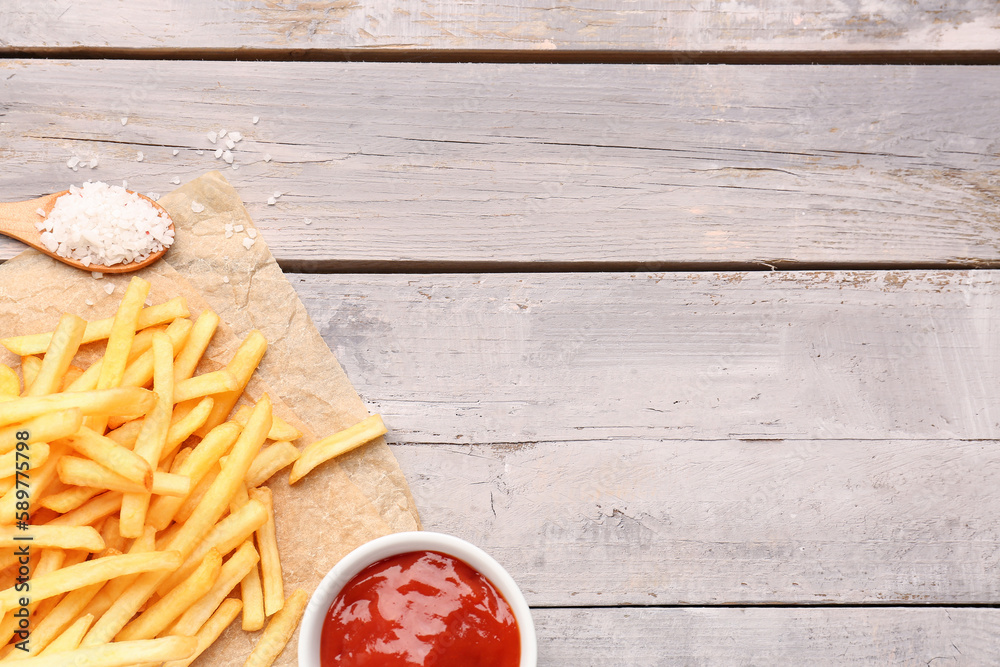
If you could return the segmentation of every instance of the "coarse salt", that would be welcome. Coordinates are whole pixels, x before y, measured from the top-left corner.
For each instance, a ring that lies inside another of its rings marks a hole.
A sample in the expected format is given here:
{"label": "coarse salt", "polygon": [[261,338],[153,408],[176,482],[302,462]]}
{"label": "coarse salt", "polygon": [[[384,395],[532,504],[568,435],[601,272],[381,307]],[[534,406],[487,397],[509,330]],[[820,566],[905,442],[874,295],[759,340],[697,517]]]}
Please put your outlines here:
{"label": "coarse salt", "polygon": [[234,225],[231,223],[225,223],[224,226],[224,230],[230,232],[234,230]]}
{"label": "coarse salt", "polygon": [[269,197],[267,201],[267,205],[275,205],[276,203],[276,199],[273,197]]}
{"label": "coarse salt", "polygon": [[200,213],[205,210],[205,206],[196,201],[191,202],[191,208],[192,212],[196,213]]}
{"label": "coarse salt", "polygon": [[44,209],[43,208],[39,208],[35,210],[37,214],[42,217],[45,217],[46,214]]}
{"label": "coarse salt", "polygon": [[274,198],[280,198],[283,194],[283,193],[279,191],[275,191],[273,194]]}
{"label": "coarse salt", "polygon": [[73,156],[68,160],[66,164],[68,168],[72,169],[76,167],[80,162],[80,158]]}
{"label": "coarse salt", "polygon": [[229,277],[227,276],[223,276],[222,281],[223,283],[228,284],[230,281]]}
{"label": "coarse salt", "polygon": [[120,187],[101,182],[88,182],[81,187],[71,186],[69,193],[58,198],[51,212],[42,224],[40,240],[46,249],[60,256],[78,260],[88,266],[92,264],[111,265],[143,260],[151,254],[170,246],[174,237],[169,218],[140,196],[126,191],[125,186]]}
{"label": "coarse salt", "polygon": [[255,241],[254,239],[248,238],[244,238],[242,242],[244,247],[247,249],[251,248]]}
{"label": "coarse salt", "polygon": [[257,230],[253,228],[249,228],[246,232],[249,238],[254,239],[257,237]]}
{"label": "coarse salt", "polygon": [[142,151],[138,151],[140,152],[137,152],[137,156],[136,161],[138,162],[142,162],[144,158],[144,155]]}
{"label": "coarse salt", "polygon": [[122,126],[124,126],[126,125],[128,121],[128,117],[122,117],[120,120]]}
{"label": "coarse salt", "polygon": [[91,274],[93,278],[98,280],[103,279],[104,275],[103,273],[95,271],[94,270]]}
{"label": "coarse salt", "polygon": [[222,158],[226,163],[231,164],[233,163],[233,156],[231,152],[227,150],[227,151],[223,152],[222,157]]}
{"label": "coarse salt", "polygon": [[234,131],[229,133],[229,137],[233,142],[237,143],[242,140],[243,136],[240,132]]}
{"label": "coarse salt", "polygon": [[173,184],[180,184],[180,179],[179,177],[175,177],[169,181]]}
{"label": "coarse salt", "polygon": [[257,124],[259,121],[259,116],[254,116],[252,119],[252,124]]}
{"label": "coarse salt", "polygon": [[212,131],[208,131],[206,135],[208,139],[211,143],[215,144],[217,140],[217,136],[216,132]]}
{"label": "coarse salt", "polygon": [[199,156],[204,154],[204,150],[198,149],[197,151],[196,149],[196,154],[199,155]]}
{"label": "coarse salt", "polygon": [[236,144],[236,142],[232,139],[230,138],[226,140],[226,144],[229,149],[234,149]]}
{"label": "coarse salt", "polygon": [[305,218],[304,223],[307,225],[311,225],[313,221],[309,218]]}
{"label": "coarse salt", "polygon": [[266,153],[264,155],[264,162],[270,162],[272,158],[272,157],[270,154]]}
{"label": "coarse salt", "polygon": [[227,239],[232,238],[234,234],[232,230],[226,230],[223,236]]}
{"label": "coarse salt", "polygon": [[90,160],[89,165],[90,168],[93,169],[97,167],[99,162],[97,157],[95,156]]}
{"label": "coarse salt", "polygon": [[218,131],[218,136],[220,139],[226,136],[227,132],[227,130],[226,129],[222,129]]}
{"label": "coarse salt", "polygon": [[179,150],[178,149],[174,149],[172,152],[173,157],[174,156],[176,156],[179,154]]}
{"label": "coarse salt", "polygon": [[115,289],[115,285],[113,283],[109,283],[104,286],[104,290],[109,296],[113,293]]}
{"label": "coarse salt", "polygon": [[235,232],[240,232],[244,231],[244,225],[239,224],[234,226],[234,228],[233,228]]}
{"label": "coarse salt", "polygon": [[214,155],[217,159],[222,157],[224,151],[220,148],[215,150]]}
{"label": "coarse salt", "polygon": [[94,304],[93,300],[89,299],[87,299],[86,298],[85,303],[87,306],[93,306]]}
{"label": "coarse salt", "polygon": [[234,162],[231,166],[233,170],[237,170],[239,169],[239,165],[235,163]]}

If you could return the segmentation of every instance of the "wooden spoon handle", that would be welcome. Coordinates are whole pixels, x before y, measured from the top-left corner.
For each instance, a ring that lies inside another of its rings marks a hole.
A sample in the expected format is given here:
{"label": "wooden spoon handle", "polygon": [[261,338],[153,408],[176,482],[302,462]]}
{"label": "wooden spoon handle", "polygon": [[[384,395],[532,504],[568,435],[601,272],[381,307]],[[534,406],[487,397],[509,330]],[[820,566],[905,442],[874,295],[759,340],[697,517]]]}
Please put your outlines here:
{"label": "wooden spoon handle", "polygon": [[38,214],[39,209],[49,212],[54,204],[56,198],[65,193],[60,192],[35,199],[19,202],[4,203],[0,202],[0,233],[19,240],[35,248],[44,250],[40,242],[40,235],[34,224],[42,221],[43,217]]}

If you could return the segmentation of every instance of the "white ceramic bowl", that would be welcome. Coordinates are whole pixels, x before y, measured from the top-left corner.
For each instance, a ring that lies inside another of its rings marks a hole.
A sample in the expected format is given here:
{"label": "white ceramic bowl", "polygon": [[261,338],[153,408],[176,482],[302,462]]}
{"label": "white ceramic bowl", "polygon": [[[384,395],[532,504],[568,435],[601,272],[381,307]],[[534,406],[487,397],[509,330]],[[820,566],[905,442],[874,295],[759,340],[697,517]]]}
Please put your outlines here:
{"label": "white ceramic bowl", "polygon": [[300,629],[298,652],[298,667],[320,667],[320,640],[325,615],[343,586],[369,565],[392,556],[415,551],[436,551],[460,559],[485,576],[496,587],[511,606],[519,628],[521,649],[520,667],[537,667],[537,648],[534,626],[528,605],[512,577],[491,557],[481,549],[459,538],[446,534],[422,531],[391,534],[371,541],[357,548],[346,556],[325,576],[312,596],[305,611]]}

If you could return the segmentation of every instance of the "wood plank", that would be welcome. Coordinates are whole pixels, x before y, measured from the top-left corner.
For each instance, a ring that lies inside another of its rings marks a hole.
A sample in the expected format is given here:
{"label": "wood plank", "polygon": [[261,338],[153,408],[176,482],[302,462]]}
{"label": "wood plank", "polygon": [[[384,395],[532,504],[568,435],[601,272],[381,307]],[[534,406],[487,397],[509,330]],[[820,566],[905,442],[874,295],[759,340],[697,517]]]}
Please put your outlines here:
{"label": "wood plank", "polygon": [[786,603],[996,603],[1000,596],[997,512],[1000,507],[1000,461],[993,455],[1000,374],[997,271],[702,274],[370,275],[291,275],[296,290],[359,392],[384,418],[426,527],[460,535],[486,547],[512,572],[534,605]]}
{"label": "wood plank", "polygon": [[795,2],[788,0],[760,0],[729,6],[702,0],[692,2],[643,0],[630,2],[603,0],[561,6],[535,0],[471,3],[432,3],[404,0],[390,4],[371,0],[329,3],[207,1],[195,5],[136,0],[125,4],[106,0],[84,4],[47,0],[7,0],[0,44],[8,52],[26,48],[224,49],[240,51],[249,48],[280,52],[315,49],[420,51],[427,50],[508,50],[549,52],[555,50],[667,52],[681,54],[708,51],[725,52],[995,50],[1000,40],[1000,19],[991,0],[966,0],[944,4],[927,0],[861,0],[853,3]]}
{"label": "wood plank", "polygon": [[[649,266],[653,267],[797,265],[938,266],[1000,262],[995,223],[1000,184],[1000,67],[793,67],[74,61],[5,61],[0,66],[0,152],[4,157],[0,194],[6,201],[33,197],[88,178],[128,181],[142,191],[167,192],[173,178],[187,180],[221,165],[204,133],[226,127],[246,134],[226,174],[242,194],[276,255],[286,268],[313,270],[454,266],[487,268]],[[64,164],[72,157],[100,159],[98,168],[72,172]],[[265,203],[275,190],[286,193],[272,207]],[[18,247],[8,242],[0,250],[7,257]]]}
{"label": "wood plank", "polygon": [[[645,440],[631,441],[530,442],[517,445],[395,445],[393,450],[408,479],[425,528],[458,535],[491,552],[518,582],[530,604],[546,606],[777,604],[996,604],[1000,599],[997,513],[1000,508],[1000,467],[993,442],[901,440],[787,441],[764,442]],[[398,419],[386,419],[393,435]]]}
{"label": "wood plank", "polygon": [[289,275],[312,317],[360,392],[391,420],[391,430],[400,443],[493,443],[633,439],[759,440],[764,439],[1000,439],[1000,289],[1000,272],[984,271],[883,271],[601,274],[387,275]]}
{"label": "wood plank", "polygon": [[540,642],[538,664],[575,666],[629,665],[633,667],[747,665],[950,665],[970,667],[1000,663],[1000,649],[996,638],[1000,632],[1000,613],[995,609],[589,609],[585,610],[543,609],[533,611]]}

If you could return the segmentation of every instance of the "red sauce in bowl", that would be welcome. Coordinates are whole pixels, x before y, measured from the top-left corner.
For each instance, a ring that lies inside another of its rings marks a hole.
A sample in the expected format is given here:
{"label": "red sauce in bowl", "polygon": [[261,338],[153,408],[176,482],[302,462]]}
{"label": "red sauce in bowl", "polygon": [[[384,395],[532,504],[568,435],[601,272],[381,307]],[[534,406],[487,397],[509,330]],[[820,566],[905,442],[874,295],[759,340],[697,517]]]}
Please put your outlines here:
{"label": "red sauce in bowl", "polygon": [[439,667],[452,666],[475,667],[517,667],[520,662],[520,640],[518,627],[511,607],[489,580],[461,560],[437,552],[417,551],[390,557],[368,566],[350,581],[337,596],[325,617],[322,630],[320,653],[322,667]]}

